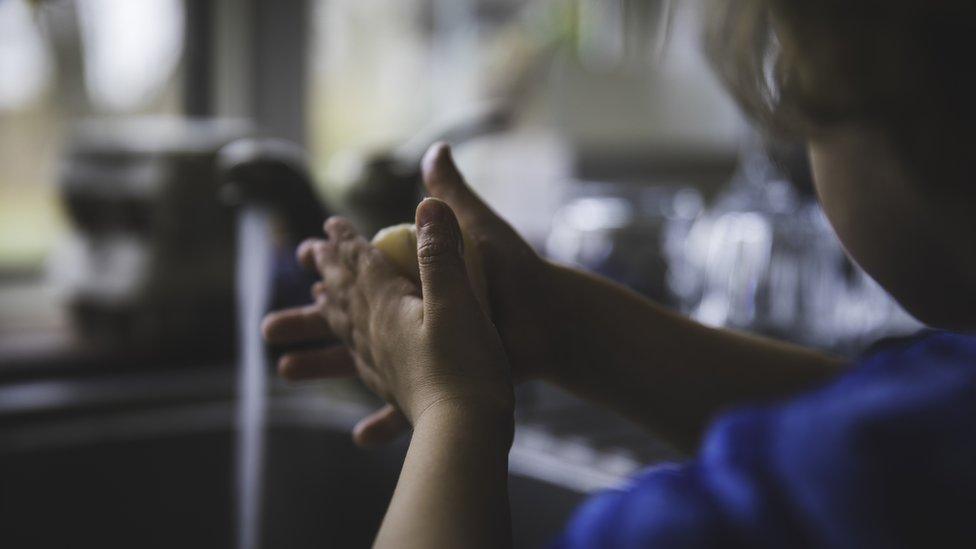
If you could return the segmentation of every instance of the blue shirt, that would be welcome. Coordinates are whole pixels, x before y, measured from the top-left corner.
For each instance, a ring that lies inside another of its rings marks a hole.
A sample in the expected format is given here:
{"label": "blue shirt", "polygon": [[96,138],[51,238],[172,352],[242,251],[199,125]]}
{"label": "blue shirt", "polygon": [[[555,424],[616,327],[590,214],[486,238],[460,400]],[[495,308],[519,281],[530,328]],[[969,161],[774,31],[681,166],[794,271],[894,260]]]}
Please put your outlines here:
{"label": "blue shirt", "polygon": [[934,332],[865,355],[853,370],[823,388],[782,404],[738,410],[723,416],[709,429],[698,457],[685,464],[655,468],[633,479],[628,487],[595,496],[578,511],[556,546],[568,548],[636,547],[677,548],[722,547],[833,548],[976,547],[976,337]]}

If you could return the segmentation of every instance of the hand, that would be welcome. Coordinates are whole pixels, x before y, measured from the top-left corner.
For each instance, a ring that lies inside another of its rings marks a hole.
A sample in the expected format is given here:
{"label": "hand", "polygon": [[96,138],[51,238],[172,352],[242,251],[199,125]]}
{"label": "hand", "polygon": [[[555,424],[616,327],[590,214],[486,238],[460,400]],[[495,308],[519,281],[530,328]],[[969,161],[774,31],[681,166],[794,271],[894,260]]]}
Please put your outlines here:
{"label": "hand", "polygon": [[[541,377],[552,377],[558,360],[557,333],[559,324],[547,316],[552,307],[551,286],[552,266],[541,258],[511,227],[485,204],[467,185],[454,163],[447,144],[435,144],[426,154],[423,163],[423,180],[430,194],[446,202],[455,212],[461,225],[481,254],[492,316],[510,361],[513,378],[517,381]],[[316,305],[269,313],[262,328],[268,342],[282,345],[336,339]],[[355,367],[353,356],[343,346],[289,353],[279,361],[279,373],[288,380],[299,380],[332,377],[352,371]],[[394,406],[386,406],[359,422],[352,433],[357,444],[368,446],[389,442],[410,425]]]}
{"label": "hand", "polygon": [[513,399],[507,360],[495,329],[480,307],[470,287],[461,254],[461,232],[449,206],[433,198],[422,203],[417,211],[418,249],[422,290],[398,274],[384,256],[354,231],[349,222],[335,217],[326,223],[327,240],[307,240],[299,249],[300,261],[317,269],[324,281],[315,285],[316,305],[302,309],[301,314],[271,316],[265,323],[265,335],[271,339],[287,337],[297,340],[312,335],[321,337],[328,330],[346,344],[345,350],[338,348],[285,355],[279,367],[293,378],[357,373],[372,390],[396,407],[381,410],[378,419],[394,417],[394,410],[399,408],[412,423],[431,405],[449,400],[510,415]]}
{"label": "hand", "polygon": [[552,295],[552,265],[540,257],[516,231],[477,196],[467,184],[453,161],[450,149],[446,144],[440,143],[431,147],[423,161],[423,181],[431,196],[441,199],[449,205],[457,215],[459,223],[481,254],[492,317],[511,363],[513,377],[517,381],[550,376],[556,373],[559,351],[557,347],[559,323],[548,315],[556,299]]}

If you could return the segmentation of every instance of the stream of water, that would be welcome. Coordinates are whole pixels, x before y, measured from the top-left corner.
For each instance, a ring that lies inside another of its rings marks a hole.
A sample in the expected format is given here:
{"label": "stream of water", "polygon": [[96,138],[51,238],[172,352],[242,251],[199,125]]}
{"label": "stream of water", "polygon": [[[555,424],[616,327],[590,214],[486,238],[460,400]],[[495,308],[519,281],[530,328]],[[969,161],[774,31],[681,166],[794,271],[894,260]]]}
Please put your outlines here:
{"label": "stream of water", "polygon": [[237,301],[239,325],[238,380],[236,459],[236,523],[239,549],[258,549],[260,545],[261,527],[262,475],[264,459],[265,429],[267,401],[268,367],[259,331],[262,317],[268,307],[271,279],[272,255],[268,213],[257,209],[244,209],[239,215],[237,253]]}

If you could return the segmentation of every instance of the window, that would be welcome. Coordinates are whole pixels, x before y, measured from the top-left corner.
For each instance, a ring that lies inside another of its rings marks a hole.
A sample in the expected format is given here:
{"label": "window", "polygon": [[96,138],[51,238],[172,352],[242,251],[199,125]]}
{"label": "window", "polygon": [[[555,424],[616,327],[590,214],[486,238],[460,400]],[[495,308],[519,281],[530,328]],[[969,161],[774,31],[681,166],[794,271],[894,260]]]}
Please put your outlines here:
{"label": "window", "polygon": [[0,116],[0,270],[36,270],[64,227],[56,190],[60,155],[73,123],[81,118],[110,116],[179,113],[178,72],[183,36],[183,3],[179,0],[82,0],[42,3],[36,7],[24,0],[0,1]]}

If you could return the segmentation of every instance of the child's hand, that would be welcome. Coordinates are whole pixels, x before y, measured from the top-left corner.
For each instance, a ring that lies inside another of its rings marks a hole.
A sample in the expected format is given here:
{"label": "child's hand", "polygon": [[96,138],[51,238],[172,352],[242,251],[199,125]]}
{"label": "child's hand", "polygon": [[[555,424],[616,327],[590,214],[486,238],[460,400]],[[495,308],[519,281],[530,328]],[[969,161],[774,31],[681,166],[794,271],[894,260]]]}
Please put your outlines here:
{"label": "child's hand", "polygon": [[[453,161],[448,146],[438,143],[428,151],[423,162],[423,180],[431,195],[444,201],[453,209],[471,242],[480,251],[491,314],[511,364],[512,374],[516,381],[541,377],[558,378],[555,364],[567,361],[559,359],[559,331],[565,329],[565,321],[550,317],[554,302],[561,301],[552,296],[552,266],[546,262],[502,219],[496,214],[468,187]],[[317,304],[270,313],[266,319],[263,330],[266,339],[272,344],[288,344],[322,342],[336,339]],[[355,359],[346,348],[337,346],[289,353],[279,362],[279,374],[291,380],[322,378],[344,374],[355,370]],[[387,406],[361,421],[354,431],[354,439],[361,445],[380,444],[393,439],[409,426],[406,420],[393,406]],[[309,259],[307,266],[314,267]]]}
{"label": "child's hand", "polygon": [[561,332],[566,329],[565,319],[553,314],[554,306],[574,296],[554,296],[553,266],[541,258],[517,232],[474,193],[453,161],[449,147],[440,142],[431,147],[423,161],[423,181],[431,196],[441,199],[453,209],[466,235],[480,252],[491,314],[511,363],[513,377],[518,381],[542,377],[559,378],[558,364],[565,362],[560,356]]}
{"label": "child's hand", "polygon": [[423,299],[415,285],[398,274],[382,253],[357,234],[348,221],[334,217],[326,223],[327,240],[307,240],[299,249],[300,261],[317,269],[323,280],[314,287],[318,315],[325,320],[330,331],[349,348],[351,361],[332,361],[330,368],[358,374],[371,389],[400,409],[412,423],[432,404],[450,399],[463,406],[487,407],[510,415],[513,404],[512,388],[507,360],[495,329],[479,305],[469,284],[461,252],[461,233],[453,213],[445,203],[432,199],[423,202],[417,209],[418,251]]}

